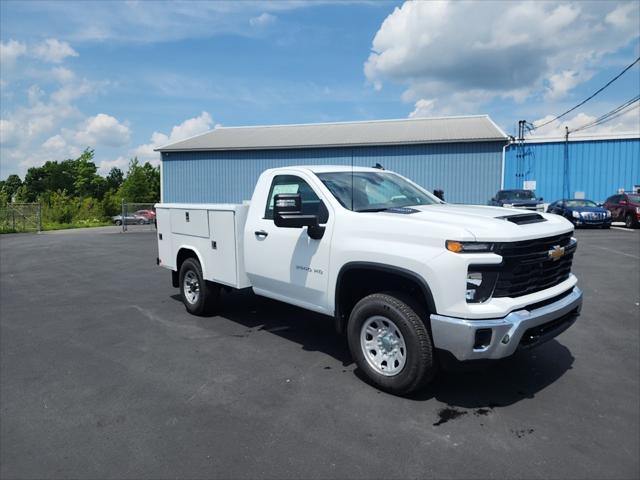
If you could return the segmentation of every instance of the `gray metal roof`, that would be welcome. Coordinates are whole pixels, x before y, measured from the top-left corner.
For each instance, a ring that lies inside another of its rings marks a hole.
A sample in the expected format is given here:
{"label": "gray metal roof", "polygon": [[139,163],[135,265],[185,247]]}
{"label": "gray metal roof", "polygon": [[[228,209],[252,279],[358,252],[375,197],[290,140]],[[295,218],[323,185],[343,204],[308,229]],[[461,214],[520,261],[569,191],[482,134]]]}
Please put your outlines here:
{"label": "gray metal roof", "polygon": [[383,145],[395,145],[429,143],[493,141],[505,141],[507,136],[487,115],[454,117],[406,119],[353,122],[241,127],[220,127],[205,133],[155,149],[160,152],[191,151],[272,149]]}

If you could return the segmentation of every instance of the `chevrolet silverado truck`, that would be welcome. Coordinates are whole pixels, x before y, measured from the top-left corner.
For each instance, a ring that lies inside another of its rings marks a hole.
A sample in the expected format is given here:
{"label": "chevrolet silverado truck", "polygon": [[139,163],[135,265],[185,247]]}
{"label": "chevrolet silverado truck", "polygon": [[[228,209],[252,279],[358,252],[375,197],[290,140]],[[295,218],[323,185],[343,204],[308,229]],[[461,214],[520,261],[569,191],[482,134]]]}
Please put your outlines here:
{"label": "chevrolet silverado truck", "polygon": [[254,293],[332,317],[338,332],[346,333],[353,360],[368,379],[380,389],[397,394],[406,394],[427,385],[445,359],[461,362],[503,358],[551,339],[572,325],[581,311],[582,293],[570,268],[577,246],[572,223],[557,215],[495,207],[447,204],[405,177],[382,169],[338,166],[305,166],[268,169],[259,176],[251,201],[240,204],[157,204],[158,264],[171,271],[173,286],[178,288],[187,311],[198,316],[216,307],[221,289],[253,289]]}

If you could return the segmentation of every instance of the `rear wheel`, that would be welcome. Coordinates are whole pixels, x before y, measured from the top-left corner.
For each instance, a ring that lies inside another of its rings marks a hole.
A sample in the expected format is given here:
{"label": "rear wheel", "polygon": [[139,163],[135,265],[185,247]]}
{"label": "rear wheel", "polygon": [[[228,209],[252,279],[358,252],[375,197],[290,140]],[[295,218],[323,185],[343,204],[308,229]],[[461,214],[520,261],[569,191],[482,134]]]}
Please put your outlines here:
{"label": "rear wheel", "polygon": [[424,386],[433,378],[436,369],[433,357],[432,342],[428,331],[422,319],[426,317],[425,313],[407,297],[400,293],[377,293],[367,296],[358,302],[351,313],[347,330],[350,350],[355,361],[367,378],[380,389],[395,394],[407,394]]}
{"label": "rear wheel", "polygon": [[121,226],[122,225],[122,221],[118,219],[119,220],[115,220],[114,224],[117,226]]}
{"label": "rear wheel", "polygon": [[141,219],[137,221],[138,225],[144,225],[146,223],[144,219]]}
{"label": "rear wheel", "polygon": [[200,263],[195,258],[188,258],[182,263],[179,274],[179,286],[182,300],[188,312],[195,315],[202,315],[212,311],[219,298],[220,289],[218,285],[204,280]]}

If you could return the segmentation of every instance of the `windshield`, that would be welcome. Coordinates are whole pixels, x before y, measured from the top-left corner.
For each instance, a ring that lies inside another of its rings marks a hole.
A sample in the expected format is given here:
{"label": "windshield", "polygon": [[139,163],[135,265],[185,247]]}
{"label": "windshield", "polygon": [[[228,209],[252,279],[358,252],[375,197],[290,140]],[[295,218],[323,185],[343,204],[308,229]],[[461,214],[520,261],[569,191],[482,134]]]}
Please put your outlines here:
{"label": "windshield", "polygon": [[525,190],[518,190],[514,191],[505,191],[499,192],[498,197],[499,200],[515,199],[516,200],[526,200],[535,199],[535,194],[533,191]]}
{"label": "windshield", "polygon": [[316,174],[343,207],[357,212],[372,211],[380,211],[393,208],[441,203],[438,199],[395,174],[388,172],[345,172],[321,173]]}
{"label": "windshield", "polygon": [[631,194],[633,195],[628,195],[629,201],[633,203],[640,203],[640,195]]}
{"label": "windshield", "polygon": [[566,206],[569,207],[597,207],[597,205],[595,202],[588,200],[567,200],[566,202]]}

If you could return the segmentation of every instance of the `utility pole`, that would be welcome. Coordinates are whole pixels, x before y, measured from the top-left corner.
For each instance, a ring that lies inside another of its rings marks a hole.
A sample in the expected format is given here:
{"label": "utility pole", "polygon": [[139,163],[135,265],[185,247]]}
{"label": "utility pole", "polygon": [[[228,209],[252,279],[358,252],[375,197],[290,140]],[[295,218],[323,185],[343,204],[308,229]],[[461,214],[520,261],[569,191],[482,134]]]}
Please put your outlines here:
{"label": "utility pole", "polygon": [[524,159],[525,155],[524,146],[524,135],[526,120],[518,120],[518,133],[516,153],[516,176],[517,182],[521,186],[517,188],[522,188],[524,177]]}
{"label": "utility pole", "polygon": [[564,198],[568,199],[571,198],[570,193],[569,167],[569,131],[568,126],[565,126],[565,134],[564,155],[564,159],[563,186],[563,190]]}

